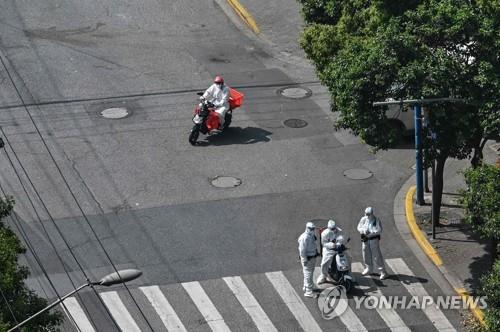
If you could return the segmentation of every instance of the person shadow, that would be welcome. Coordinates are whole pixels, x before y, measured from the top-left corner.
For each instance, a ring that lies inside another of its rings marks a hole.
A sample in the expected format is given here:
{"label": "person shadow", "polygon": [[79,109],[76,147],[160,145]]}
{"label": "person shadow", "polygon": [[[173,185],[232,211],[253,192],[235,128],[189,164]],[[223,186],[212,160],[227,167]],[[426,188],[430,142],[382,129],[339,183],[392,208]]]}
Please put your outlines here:
{"label": "person shadow", "polygon": [[238,144],[243,145],[248,144],[252,144],[262,142],[268,142],[271,140],[269,136],[273,133],[260,128],[254,127],[248,127],[244,128],[238,127],[228,127],[224,132],[214,135],[206,136],[204,140],[199,140],[197,146],[208,146],[213,145],[217,146]]}

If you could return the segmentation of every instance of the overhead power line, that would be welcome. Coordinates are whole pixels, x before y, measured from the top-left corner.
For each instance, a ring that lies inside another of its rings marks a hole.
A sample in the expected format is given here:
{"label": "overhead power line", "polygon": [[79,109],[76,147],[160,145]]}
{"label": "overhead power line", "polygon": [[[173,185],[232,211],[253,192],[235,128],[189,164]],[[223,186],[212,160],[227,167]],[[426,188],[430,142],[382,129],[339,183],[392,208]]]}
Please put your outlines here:
{"label": "overhead power line", "polygon": [[[100,247],[103,251],[108,260],[117,274],[119,275],[119,272],[112,260],[109,254],[103,245],[94,228],[91,224],[70,186],[59,165],[55,159],[52,153],[32,116],[13,78],[2,56],[0,54],[0,61],[8,76],[10,81],[23,105],[25,110],[39,137],[62,179],[81,213],[86,223],[90,229]],[[124,286],[131,298],[144,320],[147,324],[151,331],[154,331],[150,323],[129,289],[125,282],[122,282],[123,287]],[[103,304],[106,310],[117,327],[118,325],[109,311],[109,309]],[[69,249],[71,253],[74,257],[78,265],[81,266],[76,257],[71,249]],[[81,267],[82,272],[86,277],[88,281],[89,279],[83,269]],[[65,238],[61,236],[69,248],[70,248]],[[60,233],[61,233],[55,222],[54,224]],[[98,296],[101,301],[103,300]]]}

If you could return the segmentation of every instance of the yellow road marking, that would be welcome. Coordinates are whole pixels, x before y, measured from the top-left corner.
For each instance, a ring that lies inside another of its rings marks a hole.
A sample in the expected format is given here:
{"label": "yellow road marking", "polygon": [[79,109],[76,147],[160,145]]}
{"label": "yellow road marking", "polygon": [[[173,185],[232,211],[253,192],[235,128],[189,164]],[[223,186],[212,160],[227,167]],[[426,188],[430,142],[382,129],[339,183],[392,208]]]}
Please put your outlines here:
{"label": "yellow road marking", "polygon": [[227,0],[228,3],[233,9],[240,17],[252,30],[255,34],[259,34],[260,30],[257,25],[254,19],[253,18],[245,8],[240,4],[238,0]]}
{"label": "yellow road marking", "polygon": [[470,307],[469,308],[472,313],[480,323],[483,326],[485,326],[484,315],[483,311],[474,304],[473,300],[469,300],[470,295],[468,293],[464,288],[455,288],[455,291],[461,296],[463,301],[466,303],[470,303]]}
{"label": "yellow road marking", "polygon": [[416,186],[412,186],[407,193],[406,198],[405,207],[406,205],[406,214],[407,222],[412,233],[416,240],[419,245],[435,265],[441,266],[443,263],[440,257],[436,251],[428,241],[416,223],[413,210],[413,197],[416,190]]}
{"label": "yellow road marking", "polygon": [[[436,251],[428,241],[426,237],[422,233],[422,232],[416,222],[413,209],[413,198],[416,190],[416,186],[412,186],[408,191],[406,197],[405,203],[406,211],[406,216],[407,222],[412,233],[417,242],[422,249],[435,265],[439,267],[443,264],[442,260]],[[469,309],[482,326],[485,326],[484,313],[481,309],[474,305],[473,301],[469,300],[470,295],[468,293],[464,288],[455,288],[456,293],[461,296],[463,301],[467,303],[471,302]]]}

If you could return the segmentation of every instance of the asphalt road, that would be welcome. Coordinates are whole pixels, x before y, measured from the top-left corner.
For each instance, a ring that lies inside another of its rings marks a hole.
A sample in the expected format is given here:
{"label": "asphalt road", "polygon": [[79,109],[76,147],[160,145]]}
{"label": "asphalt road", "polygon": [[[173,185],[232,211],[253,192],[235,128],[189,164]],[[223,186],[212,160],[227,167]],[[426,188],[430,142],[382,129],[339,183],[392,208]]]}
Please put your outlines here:
{"label": "asphalt road", "polygon": [[[4,1],[0,5],[0,53],[4,66],[0,70],[0,125],[9,144],[0,154],[0,185],[17,199],[15,214],[58,292],[63,295],[88,277],[95,280],[117,268],[139,268],[144,276],[130,283],[130,287],[161,285],[180,293],[179,284],[192,281],[220,282],[220,277],[247,276],[246,283],[269,271],[290,271],[287,277],[299,284],[296,240],[308,220],[316,220],[321,226],[333,217],[352,238],[352,261],[361,261],[360,242],[354,230],[367,204],[373,206],[378,217],[384,222],[383,251],[386,258],[403,258],[414,270],[423,270],[399,237],[392,219],[393,197],[411,172],[413,152],[405,148],[373,154],[355,138],[333,129],[327,94],[320,86],[297,48],[290,49],[292,42],[273,37],[274,44],[268,47],[246,35],[230,20],[216,2],[166,1]],[[206,138],[196,148],[187,143],[197,92],[207,87],[215,74],[222,74],[228,83],[245,94],[244,106],[234,112],[232,128],[221,136]],[[24,260],[31,270],[30,286],[49,298],[56,296],[29,250]],[[90,292],[81,293],[89,316],[95,317],[96,329],[107,330],[113,328],[96,296]],[[312,91],[312,96],[301,99],[286,98],[278,90],[297,84]],[[215,188],[210,181],[219,175],[240,178],[242,184],[233,188]],[[99,112],[110,107],[124,107],[131,113],[124,119],[104,119]],[[345,177],[345,170],[371,171],[369,179],[356,180]],[[289,128],[283,122],[288,119],[303,119],[308,125],[302,128]],[[14,169],[27,186],[35,208],[30,205]],[[230,299],[216,292],[211,295],[224,307]],[[241,318],[232,329],[248,330],[248,323]],[[438,287],[424,275],[428,291],[439,292]],[[194,329],[202,318],[185,314]],[[286,317],[274,320],[293,330]],[[25,169],[37,192],[27,184]],[[129,304],[134,300],[122,287]],[[263,292],[257,281],[253,292]],[[299,19],[287,17],[288,26]],[[141,322],[140,330],[148,330],[147,323]],[[269,304],[268,311],[280,311]],[[275,0],[269,6],[280,6]]]}

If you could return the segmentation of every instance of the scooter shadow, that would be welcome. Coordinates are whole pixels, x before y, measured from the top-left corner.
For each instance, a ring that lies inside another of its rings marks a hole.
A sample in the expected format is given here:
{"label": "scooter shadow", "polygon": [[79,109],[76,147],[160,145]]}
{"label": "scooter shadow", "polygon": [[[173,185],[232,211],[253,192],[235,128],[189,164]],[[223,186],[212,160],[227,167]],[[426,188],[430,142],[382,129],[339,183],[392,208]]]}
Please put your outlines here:
{"label": "scooter shadow", "polygon": [[208,136],[203,140],[198,141],[197,146],[208,146],[213,145],[217,146],[239,144],[243,145],[246,144],[252,144],[262,142],[268,142],[271,140],[269,136],[273,133],[260,128],[254,127],[248,127],[244,128],[238,127],[230,127],[223,132],[219,134]]}

